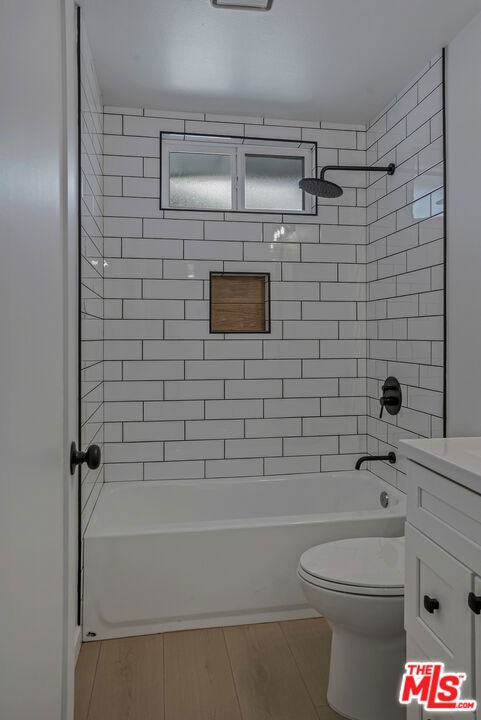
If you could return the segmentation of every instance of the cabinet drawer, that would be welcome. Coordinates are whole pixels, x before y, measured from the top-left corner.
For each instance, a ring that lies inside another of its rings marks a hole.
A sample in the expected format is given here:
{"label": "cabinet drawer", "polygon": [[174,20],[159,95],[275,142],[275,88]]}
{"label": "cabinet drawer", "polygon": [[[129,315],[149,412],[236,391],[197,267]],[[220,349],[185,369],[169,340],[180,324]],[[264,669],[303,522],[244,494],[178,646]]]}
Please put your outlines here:
{"label": "cabinet drawer", "polygon": [[407,515],[409,522],[431,538],[475,572],[481,575],[481,496],[414,462],[408,461]]}
{"label": "cabinet drawer", "polygon": [[[464,687],[466,692],[471,692],[473,664],[472,651],[472,614],[467,605],[467,599],[472,585],[472,574],[470,570],[406,522],[406,583],[405,606],[405,626],[408,633],[432,660],[443,661],[447,667],[458,672],[466,672],[468,677]],[[437,601],[440,607],[430,613],[424,606],[425,596]]]}

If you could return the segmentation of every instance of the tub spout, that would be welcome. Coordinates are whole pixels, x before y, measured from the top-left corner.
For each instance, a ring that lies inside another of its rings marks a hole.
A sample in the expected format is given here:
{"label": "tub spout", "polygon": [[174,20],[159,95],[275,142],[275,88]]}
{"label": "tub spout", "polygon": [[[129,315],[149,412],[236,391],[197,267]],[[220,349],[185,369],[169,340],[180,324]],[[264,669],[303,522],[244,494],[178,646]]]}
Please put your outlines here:
{"label": "tub spout", "polygon": [[389,461],[389,463],[394,464],[396,461],[396,456],[395,452],[390,452],[386,455],[381,455],[377,456],[371,455],[367,455],[360,457],[357,461],[355,465],[355,470],[360,470],[363,463],[369,461],[373,461],[377,460],[384,461]]}

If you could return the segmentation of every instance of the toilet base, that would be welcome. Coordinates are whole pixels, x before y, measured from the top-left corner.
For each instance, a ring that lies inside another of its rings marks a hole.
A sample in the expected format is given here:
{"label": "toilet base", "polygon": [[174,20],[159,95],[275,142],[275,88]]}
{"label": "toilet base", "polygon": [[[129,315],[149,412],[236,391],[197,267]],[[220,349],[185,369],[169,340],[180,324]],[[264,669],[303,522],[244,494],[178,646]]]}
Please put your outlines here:
{"label": "toilet base", "polygon": [[328,704],[338,713],[351,720],[405,720],[406,708],[397,702],[402,672],[405,661],[405,634],[381,640],[361,636],[343,628],[333,627],[329,681],[327,695]]}

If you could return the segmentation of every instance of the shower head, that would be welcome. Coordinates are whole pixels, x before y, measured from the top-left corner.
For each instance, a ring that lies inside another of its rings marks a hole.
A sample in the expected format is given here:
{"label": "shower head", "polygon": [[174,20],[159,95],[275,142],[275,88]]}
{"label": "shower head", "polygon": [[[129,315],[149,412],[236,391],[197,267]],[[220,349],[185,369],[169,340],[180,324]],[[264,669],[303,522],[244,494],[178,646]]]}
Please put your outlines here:
{"label": "shower head", "polygon": [[322,170],[319,178],[304,178],[299,181],[299,188],[312,195],[327,198],[333,198],[340,197],[343,193],[342,188],[338,185],[324,179],[325,172],[329,170],[363,171],[378,172],[385,172],[389,175],[393,175],[395,171],[395,164],[392,163],[385,167],[353,166],[325,166]]}
{"label": "shower head", "polygon": [[299,186],[303,191],[313,195],[328,198],[335,198],[341,196],[343,192],[342,188],[338,185],[332,182],[323,179],[322,174],[320,178],[304,178],[299,182]]}

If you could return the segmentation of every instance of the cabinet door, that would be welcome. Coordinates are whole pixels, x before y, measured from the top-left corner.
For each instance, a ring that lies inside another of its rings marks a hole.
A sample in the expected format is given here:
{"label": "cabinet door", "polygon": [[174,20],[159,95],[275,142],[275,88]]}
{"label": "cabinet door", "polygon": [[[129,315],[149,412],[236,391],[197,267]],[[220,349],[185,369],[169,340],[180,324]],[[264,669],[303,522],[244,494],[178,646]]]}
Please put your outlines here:
{"label": "cabinet door", "polygon": [[[472,713],[461,715],[445,711],[441,712],[435,712],[423,709],[425,708],[416,702],[413,702],[406,707],[406,720],[475,720]],[[408,634],[407,639],[407,658],[411,660],[417,660],[428,663],[431,659],[426,654]]]}
{"label": "cabinet door", "polygon": [[[475,697],[478,703],[477,716],[481,719],[481,614],[478,615],[473,612],[474,630],[474,643],[475,665],[475,674],[474,685]],[[475,575],[474,582],[474,594],[479,597],[481,594],[481,578]]]}
{"label": "cabinet door", "polygon": [[[466,672],[467,679],[463,686],[464,697],[472,697],[473,677],[473,651],[472,647],[473,615],[466,602],[471,588],[473,574],[469,569],[440,547],[406,522],[406,578],[405,601],[405,625],[408,636],[413,639],[431,660],[444,662],[447,668],[459,672]],[[430,610],[425,608],[425,598],[428,605],[432,601]],[[468,714],[463,713],[463,718],[467,720]],[[434,609],[437,601],[438,608]]]}

